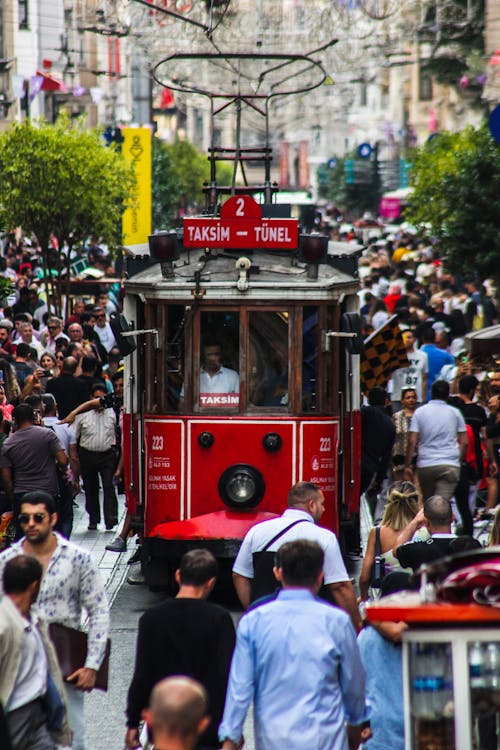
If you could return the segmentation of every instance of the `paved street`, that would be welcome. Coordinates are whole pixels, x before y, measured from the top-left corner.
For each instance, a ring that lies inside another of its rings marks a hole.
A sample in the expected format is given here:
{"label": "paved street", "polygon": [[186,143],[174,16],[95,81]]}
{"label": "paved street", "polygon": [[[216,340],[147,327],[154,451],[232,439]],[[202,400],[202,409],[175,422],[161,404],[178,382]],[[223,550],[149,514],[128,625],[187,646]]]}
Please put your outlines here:
{"label": "paved street", "polygon": [[[81,493],[77,499],[80,508],[75,508],[72,541],[91,551],[104,580],[111,606],[111,631],[112,648],[110,662],[110,684],[108,692],[94,691],[86,697],[86,730],[87,750],[124,750],[126,695],[133,671],[138,620],[146,609],[161,601],[165,594],[151,592],[145,585],[131,585],[126,582],[126,576],[129,570],[127,563],[136,548],[135,540],[129,541],[127,553],[118,554],[106,551],[105,546],[114,536],[120,525],[113,532],[100,531],[92,532],[87,531],[88,518],[84,508],[84,497]],[[251,725],[249,721],[245,734],[247,739],[246,746],[248,750],[253,748]],[[124,496],[120,496],[120,524],[124,514]],[[234,612],[235,620],[240,616]]]}
{"label": "paved street", "polygon": [[[104,531],[104,523],[100,527],[101,531],[87,531],[88,518],[84,508],[84,497],[81,493],[77,498],[79,507],[75,509],[72,541],[90,550],[104,580],[111,606],[111,632],[112,647],[110,663],[110,686],[107,693],[96,690],[86,697],[86,728],[87,750],[124,750],[125,723],[124,712],[128,687],[132,674],[135,656],[135,645],[139,618],[146,609],[161,601],[165,594],[151,592],[145,585],[130,585],[125,581],[129,568],[127,563],[136,548],[135,540],[129,540],[127,552],[120,554],[106,551],[105,546],[115,535],[121,525],[112,532]],[[251,716],[245,724],[245,750],[253,750],[253,734]],[[364,539],[369,523],[366,506],[362,506],[361,516],[362,534]],[[357,575],[358,560],[348,560],[348,570],[353,575]],[[120,507],[120,525],[124,515],[124,495],[119,497]],[[236,624],[240,614],[236,610],[232,612]]]}

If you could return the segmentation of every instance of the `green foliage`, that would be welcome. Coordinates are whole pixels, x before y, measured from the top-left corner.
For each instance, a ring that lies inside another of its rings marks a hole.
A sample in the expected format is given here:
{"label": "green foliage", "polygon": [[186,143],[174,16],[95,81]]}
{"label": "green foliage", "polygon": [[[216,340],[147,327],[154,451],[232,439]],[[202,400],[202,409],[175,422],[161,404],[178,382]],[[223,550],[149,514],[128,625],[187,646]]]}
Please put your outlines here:
{"label": "green foliage", "polygon": [[120,218],[124,208],[123,202],[129,194],[135,179],[132,170],[118,152],[104,146],[98,132],[86,129],[83,120],[72,121],[68,115],[62,115],[53,126],[44,121],[15,123],[9,130],[0,135],[0,223],[7,228],[21,226],[25,232],[34,234],[46,254],[51,233],[58,237],[60,243],[74,244],[90,234],[99,237],[112,248],[121,238]]}
{"label": "green foliage", "polygon": [[153,231],[167,229],[173,224],[177,203],[179,196],[178,179],[174,172],[172,155],[167,144],[158,138],[153,138],[152,145],[152,213]]}
{"label": "green foliage", "polygon": [[[173,224],[179,216],[180,211],[190,208],[201,211],[205,202],[202,190],[204,182],[210,182],[210,166],[207,156],[199,151],[194,145],[187,141],[177,139],[173,144],[167,144],[155,138],[153,142],[153,225],[155,229],[164,229]],[[232,168],[228,163],[218,162],[216,172],[218,184],[230,185],[232,174]]]}
{"label": "green foliage", "polygon": [[446,265],[452,271],[457,272],[466,270],[476,272],[480,278],[493,277],[500,280],[500,203],[498,199],[500,192],[500,148],[493,140],[486,126],[476,130],[470,127],[456,134],[442,133],[414,153],[411,181],[414,190],[405,218],[418,226],[429,225],[431,234],[437,237],[446,256]]}
{"label": "green foliage", "polygon": [[[339,157],[333,169],[328,169],[327,183],[319,188],[319,196],[333,203],[346,216],[358,217],[367,211],[377,209],[380,196],[379,197],[377,185],[371,184],[348,184],[346,180],[346,173],[345,169],[346,159]],[[349,158],[356,159],[354,152]]]}

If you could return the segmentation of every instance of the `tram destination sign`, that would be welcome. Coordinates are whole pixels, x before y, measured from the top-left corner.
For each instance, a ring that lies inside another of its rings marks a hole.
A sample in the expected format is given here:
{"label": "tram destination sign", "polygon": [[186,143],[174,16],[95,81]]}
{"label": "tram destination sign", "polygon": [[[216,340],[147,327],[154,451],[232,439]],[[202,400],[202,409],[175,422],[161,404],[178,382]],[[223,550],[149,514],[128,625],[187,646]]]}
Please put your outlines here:
{"label": "tram destination sign", "polygon": [[183,245],[187,248],[202,248],[206,247],[217,248],[251,249],[296,250],[298,246],[298,219],[273,219],[262,218],[260,205],[250,196],[232,196],[222,207],[220,218],[199,217],[185,218],[183,223],[184,229]]}

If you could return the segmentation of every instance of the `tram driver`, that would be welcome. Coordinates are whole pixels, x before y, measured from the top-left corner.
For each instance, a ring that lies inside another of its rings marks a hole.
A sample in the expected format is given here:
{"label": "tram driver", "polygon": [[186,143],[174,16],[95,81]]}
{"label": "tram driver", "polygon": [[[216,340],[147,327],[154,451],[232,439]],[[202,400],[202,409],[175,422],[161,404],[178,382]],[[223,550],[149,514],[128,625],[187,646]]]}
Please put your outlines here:
{"label": "tram driver", "polygon": [[[222,350],[221,345],[215,342],[208,342],[203,345],[202,352],[202,365],[200,371],[200,406],[237,405],[239,400],[239,374],[234,370],[226,367],[222,365]],[[220,394],[226,397],[223,402],[219,404],[214,401],[212,394]]]}
{"label": "tram driver", "polygon": [[[239,374],[234,370],[222,365],[222,350],[221,345],[215,342],[210,342],[203,345],[200,372],[200,382],[199,389],[201,406],[237,406],[239,402]],[[184,393],[184,384],[180,392],[180,404],[183,405]]]}

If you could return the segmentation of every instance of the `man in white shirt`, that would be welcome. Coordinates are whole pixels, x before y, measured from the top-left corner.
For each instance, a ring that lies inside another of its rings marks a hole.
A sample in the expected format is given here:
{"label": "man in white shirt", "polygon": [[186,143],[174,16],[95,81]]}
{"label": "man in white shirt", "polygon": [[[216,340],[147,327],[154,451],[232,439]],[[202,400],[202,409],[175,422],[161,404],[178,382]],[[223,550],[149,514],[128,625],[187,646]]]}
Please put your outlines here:
{"label": "man in white shirt", "polygon": [[112,347],[116,345],[116,340],[110,325],[107,321],[105,309],[100,308],[95,308],[94,312],[96,320],[96,324],[93,331],[99,336],[99,339],[106,352],[110,351]]}
{"label": "man in white shirt", "polygon": [[[200,372],[200,405],[237,405],[239,396],[239,376],[235,370],[222,366],[222,352],[220,344],[206,344],[203,348],[203,360]],[[219,404],[214,403],[209,394],[225,394],[229,400]],[[230,397],[229,394],[238,394],[237,396]]]}
{"label": "man in white shirt", "polygon": [[416,410],[412,418],[409,431],[404,480],[413,482],[412,458],[417,450],[417,474],[424,501],[437,494],[446,500],[451,500],[459,480],[460,464],[464,457],[467,446],[467,435],[465,421],[460,411],[447,403],[449,396],[449,384],[442,380],[436,380],[431,387],[431,400]]}
{"label": "man in white shirt", "polygon": [[[233,566],[233,581],[240,601],[245,609],[249,607],[252,598],[257,598],[263,594],[268,581],[259,580],[261,574],[254,567],[255,554],[264,551],[274,553],[286,542],[302,539],[316,541],[324,551],[324,582],[338,606],[345,610],[351,617],[354,627],[359,627],[360,619],[353,585],[344,565],[336,536],[329,530],[318,525],[324,511],[324,496],[319,487],[309,482],[299,482],[290,489],[287,500],[288,508],[280,517],[257,524],[249,530],[243,541]],[[262,568],[264,578],[267,572]]]}
{"label": "man in white shirt", "polygon": [[405,368],[399,368],[394,371],[392,375],[392,385],[391,400],[394,413],[402,408],[401,399],[401,392],[403,388],[413,388],[417,394],[417,402],[419,405],[424,402],[427,388],[428,358],[426,353],[415,348],[415,337],[412,331],[408,330],[402,332],[403,341],[405,346],[408,359],[410,364]]}
{"label": "man in white shirt", "polygon": [[[95,531],[101,519],[101,512],[99,502],[99,476],[102,482],[103,494],[103,507],[105,524],[108,531],[118,523],[118,504],[113,480],[117,462],[116,438],[117,430],[117,418],[113,408],[104,408],[99,405],[91,410],[77,415],[74,422],[75,435],[79,445],[80,468],[86,499],[86,510],[89,515],[89,530]],[[105,385],[96,383],[93,387],[91,393],[92,399],[98,399],[106,395]]]}

